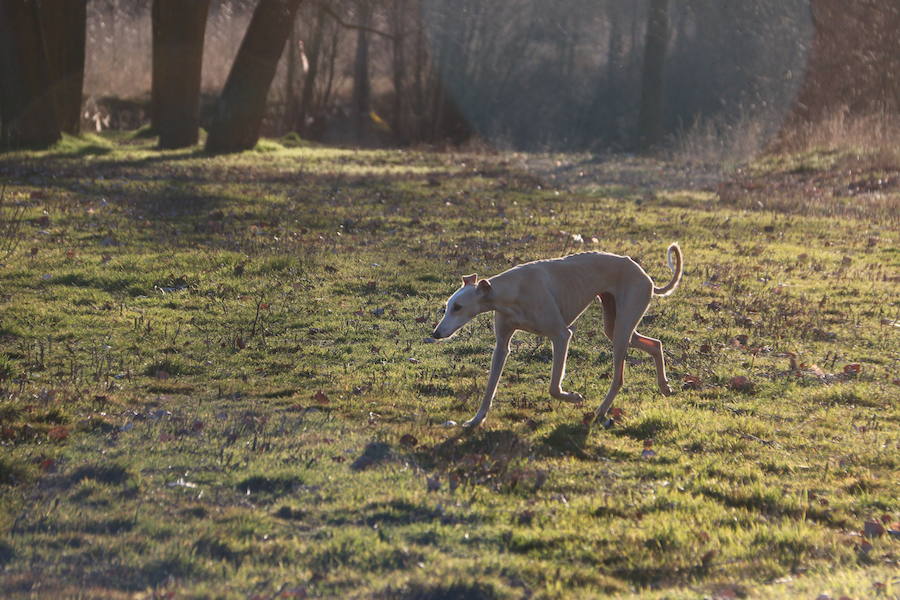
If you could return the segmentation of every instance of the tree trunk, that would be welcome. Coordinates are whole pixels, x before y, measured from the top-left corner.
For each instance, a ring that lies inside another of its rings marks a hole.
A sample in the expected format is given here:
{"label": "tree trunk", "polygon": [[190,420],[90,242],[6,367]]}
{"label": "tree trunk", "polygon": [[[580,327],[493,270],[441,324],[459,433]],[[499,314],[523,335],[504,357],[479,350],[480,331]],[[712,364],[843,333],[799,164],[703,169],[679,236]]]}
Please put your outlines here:
{"label": "tree trunk", "polygon": [[900,37],[897,33],[900,26],[900,5],[894,0],[859,0],[855,2],[842,2],[838,0],[812,0],[810,8],[815,29],[802,86],[780,135],[779,143],[801,146],[807,142],[806,137],[831,119],[846,115],[858,118],[876,117],[887,120],[886,125],[895,125],[900,118]]}
{"label": "tree trunk", "polygon": [[40,18],[39,4],[34,0],[0,0],[0,114],[3,120],[0,130],[0,146],[8,148],[37,147],[47,147],[60,139],[59,126],[50,86],[49,70]]}
{"label": "tree trunk", "polygon": [[[370,109],[369,49],[368,38],[368,32],[361,27],[357,32],[357,38],[352,99],[352,120],[354,132],[357,142],[362,141],[366,131]],[[371,10],[365,0],[360,3],[360,26],[368,27]]]}
{"label": "tree trunk", "polygon": [[300,41],[298,36],[296,23],[293,23],[290,30],[288,45],[286,55],[287,60],[285,81],[284,98],[284,119],[283,126],[286,131],[294,131],[296,127],[297,113],[299,101],[297,97],[296,88],[297,73],[300,60],[299,53],[299,45]]}
{"label": "tree trunk", "polygon": [[304,79],[302,92],[297,119],[297,129],[303,137],[307,134],[307,114],[311,112],[316,80],[319,68],[325,17],[324,9],[319,8],[313,38],[309,48],[308,59],[309,67]]}
{"label": "tree trunk", "polygon": [[393,130],[402,143],[406,143],[406,129],[404,121],[407,95],[404,80],[406,76],[406,62],[405,49],[406,25],[405,20],[408,13],[408,4],[406,0],[395,0],[392,18],[394,22],[393,29],[394,38],[392,43],[393,57],[392,65],[393,75],[394,95],[392,111]]}
{"label": "tree trunk", "polygon": [[641,151],[648,151],[661,142],[663,131],[663,80],[665,59],[668,42],[668,0],[651,0],[648,17],[642,74],[642,83],[638,131],[638,146]]}
{"label": "tree trunk", "polygon": [[254,13],[216,107],[206,146],[208,152],[235,152],[253,148],[258,141],[266,104],[266,98],[298,8],[302,0],[260,0]]}
{"label": "tree trunk", "polygon": [[158,134],[160,114],[160,92],[159,88],[164,78],[162,70],[161,52],[155,50],[161,47],[160,30],[161,25],[160,14],[160,0],[153,0],[151,7],[151,41],[152,45],[151,58],[152,62],[151,67],[151,96],[150,119],[150,132],[155,135]]}
{"label": "tree trunk", "polygon": [[188,147],[196,144],[199,136],[199,100],[204,36],[210,0],[154,0],[153,11],[154,22],[153,49],[153,111],[156,117],[155,130],[158,134],[160,148],[168,149]]}
{"label": "tree trunk", "polygon": [[42,21],[52,92],[61,131],[73,135],[78,135],[80,131],[82,96],[84,76],[86,29],[86,0],[42,0],[40,4]]}

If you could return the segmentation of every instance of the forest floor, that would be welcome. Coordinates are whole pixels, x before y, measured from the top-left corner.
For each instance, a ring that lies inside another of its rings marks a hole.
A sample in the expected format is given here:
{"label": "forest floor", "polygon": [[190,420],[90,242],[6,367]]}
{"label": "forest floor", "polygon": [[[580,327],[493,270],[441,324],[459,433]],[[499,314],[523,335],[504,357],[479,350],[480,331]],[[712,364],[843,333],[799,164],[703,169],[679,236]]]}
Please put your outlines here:
{"label": "forest floor", "polygon": [[[832,151],[768,157],[722,175],[720,168],[623,157],[344,150],[264,142],[253,152],[213,158],[196,151],[161,152],[131,134],[66,140],[50,151],[1,155],[3,198],[0,214],[0,348],[0,596],[7,598],[507,598],[618,597],[665,598],[897,598],[900,593],[900,169],[891,155]],[[587,428],[582,418],[601,401],[609,382],[611,348],[602,333],[602,311],[592,307],[576,325],[566,386],[588,398],[582,407],[551,400],[547,394],[551,355],[548,341],[518,333],[489,419],[473,433],[451,425],[474,415],[484,385],[493,341],[490,317],[484,314],[450,341],[426,343],[444,302],[465,274],[493,275],[518,262],[595,249],[630,255],[661,285],[670,278],[663,252],[676,239],[684,250],[685,278],[674,296],[654,300],[640,330],[663,341],[676,396],[660,397],[649,357],[631,353],[613,429]]]}

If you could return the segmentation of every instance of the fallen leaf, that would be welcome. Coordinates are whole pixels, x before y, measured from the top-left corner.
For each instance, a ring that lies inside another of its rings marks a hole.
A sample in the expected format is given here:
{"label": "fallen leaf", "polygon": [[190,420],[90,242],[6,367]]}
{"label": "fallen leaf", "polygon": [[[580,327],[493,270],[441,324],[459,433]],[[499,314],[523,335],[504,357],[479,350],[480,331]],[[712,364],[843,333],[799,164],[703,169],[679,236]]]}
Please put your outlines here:
{"label": "fallen leaf", "polygon": [[735,376],[730,379],[728,385],[730,388],[736,391],[749,392],[753,390],[753,383],[745,376]]}
{"label": "fallen leaf", "polygon": [[52,428],[47,432],[47,436],[52,440],[57,441],[63,441],[69,437],[69,429],[64,426],[58,426]]}
{"label": "fallen leaf", "polygon": [[409,448],[414,447],[418,444],[418,440],[412,435],[407,433],[402,436],[399,441],[400,444]]}
{"label": "fallen leaf", "polygon": [[877,521],[872,520],[865,522],[863,532],[864,537],[871,538],[879,537],[885,534],[886,530],[884,526]]}
{"label": "fallen leaf", "polygon": [[684,375],[682,379],[683,384],[682,385],[683,389],[690,390],[697,390],[701,389],[702,383],[700,378],[696,376],[692,375]]}
{"label": "fallen leaf", "polygon": [[861,373],[863,367],[858,363],[852,363],[844,366],[843,370],[844,374],[852,376]]}
{"label": "fallen leaf", "polygon": [[321,404],[329,404],[329,399],[326,393],[320,390],[314,394],[313,399],[317,402]]}

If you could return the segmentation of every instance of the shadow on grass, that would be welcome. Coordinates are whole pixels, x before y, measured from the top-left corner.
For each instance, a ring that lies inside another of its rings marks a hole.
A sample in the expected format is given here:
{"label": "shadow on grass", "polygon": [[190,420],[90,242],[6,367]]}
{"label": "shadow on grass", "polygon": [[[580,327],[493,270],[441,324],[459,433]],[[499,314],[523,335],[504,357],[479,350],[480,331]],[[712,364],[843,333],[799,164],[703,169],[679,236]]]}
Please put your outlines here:
{"label": "shadow on grass", "polygon": [[446,585],[441,585],[414,583],[401,590],[389,591],[380,596],[386,599],[397,600],[494,600],[501,597],[492,585],[477,582],[475,583],[454,583]]}
{"label": "shadow on grass", "polygon": [[564,423],[559,425],[542,440],[543,446],[553,454],[572,456],[581,459],[588,459],[585,447],[590,428],[586,425]]}
{"label": "shadow on grass", "polygon": [[478,521],[475,516],[462,518],[458,516],[449,517],[440,509],[414,503],[404,500],[392,500],[380,502],[373,502],[361,508],[345,509],[334,511],[324,519],[328,526],[363,525],[369,527],[386,525],[395,526],[403,526],[423,523],[440,522],[444,524],[453,523],[474,523]]}
{"label": "shadow on grass", "polygon": [[479,428],[472,432],[467,431],[446,440],[432,447],[422,447],[414,455],[421,466],[426,469],[445,468],[461,462],[474,455],[487,455],[494,459],[501,459],[508,460],[528,455],[532,449],[530,444],[512,430],[485,430]]}

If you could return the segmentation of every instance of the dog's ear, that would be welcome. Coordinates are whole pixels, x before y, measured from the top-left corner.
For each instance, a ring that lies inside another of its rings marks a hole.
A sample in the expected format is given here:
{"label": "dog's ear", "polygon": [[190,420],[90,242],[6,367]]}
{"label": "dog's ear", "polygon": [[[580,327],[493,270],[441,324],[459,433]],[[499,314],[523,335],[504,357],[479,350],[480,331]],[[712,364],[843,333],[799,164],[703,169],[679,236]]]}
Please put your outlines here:
{"label": "dog's ear", "polygon": [[491,283],[487,279],[483,279],[478,282],[477,286],[477,290],[481,293],[486,294],[490,293],[492,289]]}
{"label": "dog's ear", "polygon": [[477,278],[477,274],[472,274],[470,275],[462,276],[463,285],[466,286],[475,284]]}

